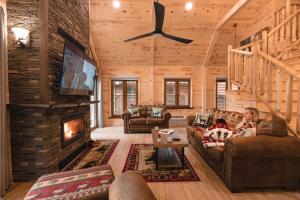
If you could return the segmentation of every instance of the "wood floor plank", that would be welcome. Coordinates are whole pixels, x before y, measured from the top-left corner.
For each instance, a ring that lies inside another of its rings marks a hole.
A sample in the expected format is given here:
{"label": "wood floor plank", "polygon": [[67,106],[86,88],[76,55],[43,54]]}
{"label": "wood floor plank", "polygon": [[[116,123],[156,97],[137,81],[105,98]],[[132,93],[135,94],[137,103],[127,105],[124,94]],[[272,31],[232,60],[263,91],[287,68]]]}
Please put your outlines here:
{"label": "wood floor plank", "polygon": [[[151,189],[159,200],[300,200],[300,190],[292,191],[288,191],[284,189],[252,189],[244,191],[241,193],[231,193],[222,181],[191,145],[185,151],[186,156],[202,181],[198,182],[178,182],[156,183],[148,183]],[[122,127],[113,127],[109,128],[97,129],[92,133],[92,139],[121,139],[113,154],[109,162],[116,176],[119,176],[122,172],[131,144],[152,144],[152,139],[151,134],[124,134]],[[32,183],[23,183],[21,184],[14,184],[13,188],[8,192],[4,199],[7,200],[16,200],[23,199],[29,189],[32,185]]]}

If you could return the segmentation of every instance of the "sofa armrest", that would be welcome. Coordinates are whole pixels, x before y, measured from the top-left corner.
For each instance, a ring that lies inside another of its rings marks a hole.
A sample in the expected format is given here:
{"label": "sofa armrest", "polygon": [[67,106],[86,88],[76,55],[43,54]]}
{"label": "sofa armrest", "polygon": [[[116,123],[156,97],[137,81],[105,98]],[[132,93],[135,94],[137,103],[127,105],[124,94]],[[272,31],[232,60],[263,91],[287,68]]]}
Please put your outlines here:
{"label": "sofa armrest", "polygon": [[171,114],[169,111],[164,111],[163,116],[164,121],[167,122],[169,121],[172,115]]}
{"label": "sofa armrest", "polygon": [[124,133],[129,133],[129,120],[132,116],[133,115],[129,112],[127,111],[123,113],[122,116],[124,128]]}
{"label": "sofa armrest", "polygon": [[188,126],[192,126],[192,125],[194,121],[196,116],[192,115],[188,115],[186,118],[186,121]]}
{"label": "sofa armrest", "polygon": [[243,158],[241,157],[250,158],[258,158],[269,157],[267,158],[276,157],[300,157],[300,139],[295,137],[290,136],[284,137],[278,137],[262,135],[261,136],[251,137],[239,137],[233,138],[226,140],[225,145],[225,156],[227,157],[229,156],[233,158]]}
{"label": "sofa armrest", "polygon": [[112,184],[109,189],[109,199],[112,200],[134,200],[138,199],[149,200],[155,200],[157,199],[147,184],[142,177],[142,176],[133,172],[125,172],[115,179],[115,180]]}
{"label": "sofa armrest", "polygon": [[124,120],[129,119],[133,116],[132,115],[129,111],[124,112],[122,115],[122,119]]}

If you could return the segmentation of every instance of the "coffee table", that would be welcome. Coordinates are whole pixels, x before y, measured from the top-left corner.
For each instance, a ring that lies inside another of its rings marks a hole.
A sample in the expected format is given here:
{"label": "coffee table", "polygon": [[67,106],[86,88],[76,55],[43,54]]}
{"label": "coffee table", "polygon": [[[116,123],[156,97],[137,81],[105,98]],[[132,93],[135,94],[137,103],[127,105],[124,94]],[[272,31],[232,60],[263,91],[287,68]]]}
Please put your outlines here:
{"label": "coffee table", "polygon": [[[189,146],[189,144],[187,139],[184,134],[179,131],[181,130],[174,130],[176,131],[172,134],[176,134],[176,136],[180,137],[180,140],[176,141],[168,142],[166,138],[170,135],[160,134],[161,138],[162,139],[158,140],[158,134],[159,130],[152,129],[152,134],[153,144],[155,151],[155,162],[156,166],[155,167],[157,171],[159,167],[160,168],[184,168],[184,148]],[[176,151],[179,147],[181,150],[181,154],[180,159]]]}

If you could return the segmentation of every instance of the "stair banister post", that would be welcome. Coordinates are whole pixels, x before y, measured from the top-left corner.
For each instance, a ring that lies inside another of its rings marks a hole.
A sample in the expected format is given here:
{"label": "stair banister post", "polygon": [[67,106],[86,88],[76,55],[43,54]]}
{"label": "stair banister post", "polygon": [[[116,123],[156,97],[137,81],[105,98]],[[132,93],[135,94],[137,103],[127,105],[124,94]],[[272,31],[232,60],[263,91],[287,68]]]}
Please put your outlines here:
{"label": "stair banister post", "polygon": [[252,69],[253,74],[252,77],[252,85],[253,83],[252,89],[253,87],[252,92],[252,93],[256,98],[257,96],[257,86],[258,72],[257,74],[258,70],[259,61],[258,52],[258,51],[260,47],[260,44],[255,44],[253,48],[253,62],[251,67]]}
{"label": "stair banister post", "polygon": [[[291,22],[289,21],[286,25],[286,46],[289,46],[291,43]],[[284,17],[288,18],[291,14],[291,0],[287,0],[286,3],[286,16]]]}
{"label": "stair banister post", "polygon": [[279,68],[277,66],[276,73],[276,99],[275,110],[276,112],[280,112],[281,108],[282,98],[281,99],[282,91],[282,85],[281,72]]}
{"label": "stair banister post", "polygon": [[262,41],[263,39],[262,47],[262,51],[266,52],[267,54],[268,52],[268,33],[266,30],[262,32]]}
{"label": "stair banister post", "polygon": [[231,91],[232,87],[231,88],[232,83],[231,82],[231,77],[232,79],[231,74],[232,70],[230,69],[234,66],[230,66],[232,65],[232,56],[231,58],[232,45],[229,45],[228,48],[228,91]]}
{"label": "stair banister post", "polygon": [[270,103],[271,105],[272,97],[272,93],[273,87],[272,89],[273,77],[273,72],[272,67],[273,67],[272,63],[268,62],[267,67],[267,103]]}
{"label": "stair banister post", "polygon": [[290,122],[291,121],[292,113],[292,97],[293,81],[293,77],[292,75],[288,75],[288,77],[286,85],[286,108],[285,117],[287,122]]}
{"label": "stair banister post", "polygon": [[[299,14],[295,16],[294,16],[292,20],[291,31],[292,31],[291,36],[292,43],[296,41],[297,41],[297,37],[298,31],[297,23],[299,19],[298,16],[299,18]],[[293,9],[292,13],[296,12],[297,8],[297,6],[296,5],[292,7],[292,11]]]}
{"label": "stair banister post", "polygon": [[286,0],[286,17],[290,16],[291,12],[291,0]]}
{"label": "stair banister post", "polygon": [[296,124],[296,129],[299,136],[300,132],[300,80],[297,80],[298,84],[297,82],[298,85],[297,90],[297,117],[296,115],[297,119]]}

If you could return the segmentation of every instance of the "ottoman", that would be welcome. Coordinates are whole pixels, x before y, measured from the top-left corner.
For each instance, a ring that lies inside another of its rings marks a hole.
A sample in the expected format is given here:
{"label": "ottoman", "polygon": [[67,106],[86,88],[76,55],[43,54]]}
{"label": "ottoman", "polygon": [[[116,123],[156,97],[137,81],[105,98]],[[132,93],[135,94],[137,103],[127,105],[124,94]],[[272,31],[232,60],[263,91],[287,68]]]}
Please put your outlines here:
{"label": "ottoman", "polygon": [[109,187],[114,180],[114,176],[111,168],[108,164],[103,166],[100,166],[91,168],[69,171],[56,173],[40,177],[27,194],[24,200],[51,199],[51,200],[62,199],[71,199],[104,200],[108,199],[108,195]]}

